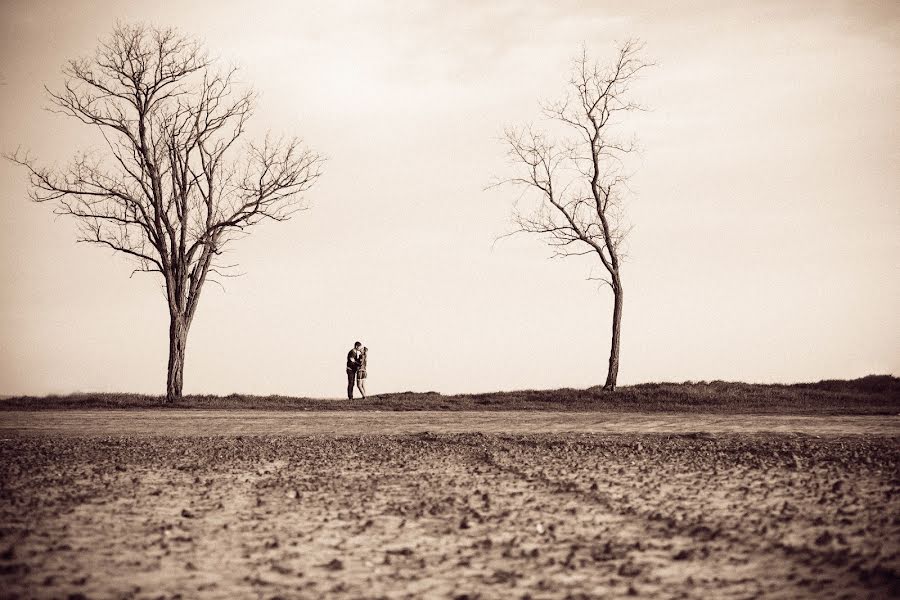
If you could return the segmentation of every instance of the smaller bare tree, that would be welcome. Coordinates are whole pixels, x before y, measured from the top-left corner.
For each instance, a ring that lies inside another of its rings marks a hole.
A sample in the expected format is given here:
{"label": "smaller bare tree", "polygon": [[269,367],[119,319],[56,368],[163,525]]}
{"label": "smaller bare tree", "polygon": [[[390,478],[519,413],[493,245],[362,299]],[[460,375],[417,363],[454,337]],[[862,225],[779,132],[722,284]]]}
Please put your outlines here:
{"label": "smaller bare tree", "polygon": [[615,390],[620,358],[621,321],[624,297],[621,269],[623,245],[628,229],[624,222],[623,205],[628,177],[624,160],[635,148],[634,142],[620,140],[612,131],[620,115],[641,108],[627,98],[639,73],[649,65],[638,57],[643,45],[631,39],[619,48],[617,58],[610,66],[604,67],[588,58],[586,50],[574,60],[568,93],[559,101],[544,103],[541,112],[563,131],[557,136],[530,126],[506,128],[504,139],[510,159],[519,169],[519,175],[498,181],[495,185],[510,184],[522,187],[538,200],[536,207],[522,210],[518,201],[514,205],[515,233],[524,232],[542,235],[559,257],[592,255],[597,257],[604,274],[596,277],[609,286],[613,294],[612,336],[605,389]]}
{"label": "smaller bare tree", "polygon": [[26,153],[19,151],[7,157],[28,169],[33,201],[55,203],[57,214],[73,217],[81,227],[80,241],[107,247],[138,261],[136,272],[159,273],[165,290],[170,318],[167,399],[171,401],[181,398],[187,337],[202,290],[210,274],[229,267],[218,262],[228,242],[262,220],[283,221],[305,207],[298,201],[319,177],[322,158],[295,139],[250,144],[240,153],[237,143],[254,108],[254,93],[237,85],[235,68],[219,71],[197,42],[173,29],[119,24],[91,57],[69,61],[64,69],[65,83],[60,91],[47,90],[53,110],[97,129],[105,142],[105,153],[78,153],[68,166],[61,169],[40,166]]}

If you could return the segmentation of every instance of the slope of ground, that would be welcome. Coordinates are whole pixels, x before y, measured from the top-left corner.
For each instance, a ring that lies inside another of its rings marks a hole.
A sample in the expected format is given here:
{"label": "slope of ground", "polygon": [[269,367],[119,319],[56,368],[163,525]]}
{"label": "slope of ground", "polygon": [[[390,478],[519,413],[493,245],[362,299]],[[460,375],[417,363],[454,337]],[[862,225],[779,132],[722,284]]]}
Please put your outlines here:
{"label": "slope of ground", "polygon": [[686,412],[744,414],[900,414],[900,378],[884,375],[866,377],[850,381],[833,380],[816,383],[785,385],[734,383],[723,381],[645,384],[621,387],[614,393],[604,392],[598,387],[586,389],[534,390],[446,396],[435,392],[381,394],[351,401],[277,396],[187,396],[180,403],[167,405],[163,397],[129,394],[80,394],[40,397],[14,397],[0,400],[0,410],[90,409],[98,408],[247,409],[274,410],[372,410],[496,411],[501,410],[562,411]]}

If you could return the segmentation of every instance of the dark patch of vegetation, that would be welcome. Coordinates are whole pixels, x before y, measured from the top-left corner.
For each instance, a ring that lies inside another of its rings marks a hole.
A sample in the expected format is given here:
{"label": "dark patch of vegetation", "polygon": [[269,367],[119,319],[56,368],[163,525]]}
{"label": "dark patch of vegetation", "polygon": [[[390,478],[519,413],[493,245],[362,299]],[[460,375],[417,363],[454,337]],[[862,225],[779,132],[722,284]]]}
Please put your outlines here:
{"label": "dark patch of vegetation", "polygon": [[164,396],[107,393],[95,394],[88,393],[42,397],[24,396],[0,400],[0,410],[93,409],[126,409],[163,408],[174,409],[344,410],[410,411],[415,410],[456,411],[468,410],[481,411],[526,410],[533,411],[593,411],[732,413],[741,414],[789,414],[808,415],[900,414],[900,378],[888,375],[873,375],[853,380],[829,380],[816,383],[789,384],[753,384],[723,381],[643,384],[621,387],[615,392],[603,391],[600,386],[584,389],[530,390],[446,396],[436,392],[379,394],[354,401],[280,396],[254,396],[233,394],[226,396],[198,395],[185,396],[181,402],[166,404]]}

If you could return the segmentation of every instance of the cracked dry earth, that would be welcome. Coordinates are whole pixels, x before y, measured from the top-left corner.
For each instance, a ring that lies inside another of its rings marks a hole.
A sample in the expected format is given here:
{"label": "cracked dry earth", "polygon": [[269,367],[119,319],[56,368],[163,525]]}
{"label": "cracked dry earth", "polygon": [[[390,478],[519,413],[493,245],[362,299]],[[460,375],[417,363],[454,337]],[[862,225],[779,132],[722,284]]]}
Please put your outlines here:
{"label": "cracked dry earth", "polygon": [[650,598],[875,598],[897,596],[900,565],[900,446],[896,437],[747,434],[422,434],[411,435],[190,437],[16,437],[0,441],[0,594],[7,598],[590,598],[635,596]]}

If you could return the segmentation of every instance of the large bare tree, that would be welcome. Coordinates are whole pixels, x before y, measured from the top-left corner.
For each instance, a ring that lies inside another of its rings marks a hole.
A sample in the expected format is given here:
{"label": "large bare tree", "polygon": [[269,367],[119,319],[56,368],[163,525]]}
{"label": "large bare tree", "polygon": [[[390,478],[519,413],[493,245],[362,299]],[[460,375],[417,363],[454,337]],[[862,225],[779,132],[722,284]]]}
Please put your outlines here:
{"label": "large bare tree", "polygon": [[633,39],[620,46],[615,62],[605,67],[590,59],[585,50],[574,61],[567,93],[561,100],[543,103],[541,112],[553,123],[547,131],[530,126],[506,128],[504,139],[510,158],[517,168],[517,175],[500,181],[494,185],[509,184],[525,188],[525,197],[537,198],[537,204],[522,210],[520,199],[514,206],[515,233],[524,232],[542,235],[559,257],[593,255],[599,260],[602,275],[595,277],[609,286],[613,294],[612,334],[605,390],[615,390],[620,358],[621,321],[624,297],[621,269],[624,239],[627,233],[622,204],[626,194],[628,174],[625,158],[636,149],[633,141],[624,141],[613,133],[621,115],[640,108],[629,99],[629,93],[640,72],[649,65],[638,57],[643,46]]}
{"label": "large bare tree", "polygon": [[304,207],[301,196],[319,177],[322,158],[295,139],[267,139],[259,144],[237,144],[254,109],[254,93],[237,85],[235,68],[220,70],[198,42],[174,29],[119,24],[90,57],[70,60],[63,70],[65,81],[60,90],[47,90],[52,109],[99,130],[102,135],[101,150],[77,153],[69,164],[61,168],[41,166],[21,150],[7,157],[26,168],[30,176],[30,193],[33,201],[54,203],[57,213],[75,218],[80,226],[80,240],[112,249],[137,261],[135,272],[149,272],[161,275],[170,315],[167,401],[175,401],[182,395],[186,341],[204,284],[211,274],[230,274],[219,260],[227,243],[262,220],[282,221]]}

